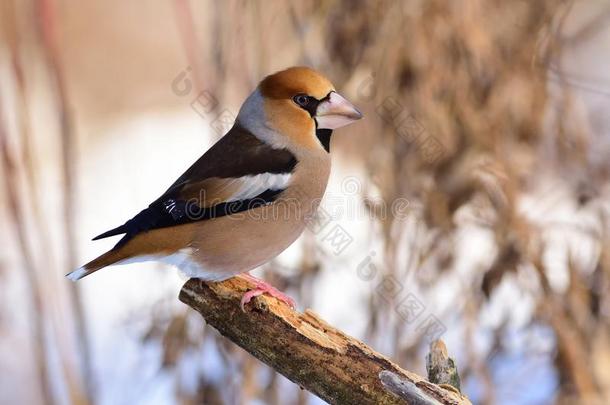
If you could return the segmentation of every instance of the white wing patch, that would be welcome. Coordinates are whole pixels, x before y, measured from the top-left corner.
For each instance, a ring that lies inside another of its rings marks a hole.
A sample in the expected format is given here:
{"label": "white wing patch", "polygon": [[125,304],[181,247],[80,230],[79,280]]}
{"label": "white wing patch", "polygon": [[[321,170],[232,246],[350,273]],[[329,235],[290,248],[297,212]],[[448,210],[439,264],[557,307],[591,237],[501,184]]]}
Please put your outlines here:
{"label": "white wing patch", "polygon": [[269,173],[263,173],[261,174],[244,176],[239,178],[234,179],[231,183],[238,182],[242,184],[239,187],[226,201],[228,202],[253,198],[268,190],[281,190],[286,188],[289,184],[291,177],[290,173],[279,174]]}

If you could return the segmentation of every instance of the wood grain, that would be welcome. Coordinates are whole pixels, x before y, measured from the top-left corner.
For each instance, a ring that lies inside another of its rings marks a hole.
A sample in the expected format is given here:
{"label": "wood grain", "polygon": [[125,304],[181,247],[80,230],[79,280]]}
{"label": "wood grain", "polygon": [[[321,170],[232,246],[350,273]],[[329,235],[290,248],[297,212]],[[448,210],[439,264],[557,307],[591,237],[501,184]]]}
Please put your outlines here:
{"label": "wood grain", "polygon": [[237,277],[221,283],[207,283],[192,279],[184,285],[180,294],[180,300],[198,311],[206,321],[224,336],[295,383],[331,404],[456,404],[470,404],[469,400],[458,393],[427,381],[423,377],[405,370],[361,342],[347,335],[328,324],[311,311],[307,310],[303,313],[296,312],[274,298],[265,296],[256,297],[242,312],[239,304],[242,296],[251,286],[248,281]]}

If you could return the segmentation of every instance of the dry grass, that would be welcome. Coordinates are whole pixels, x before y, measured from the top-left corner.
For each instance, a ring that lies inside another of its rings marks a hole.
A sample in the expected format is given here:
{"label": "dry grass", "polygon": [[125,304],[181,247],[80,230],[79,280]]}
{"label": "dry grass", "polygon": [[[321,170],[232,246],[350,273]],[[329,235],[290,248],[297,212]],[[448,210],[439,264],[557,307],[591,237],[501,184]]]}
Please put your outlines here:
{"label": "dry grass", "polygon": [[[574,96],[561,75],[563,51],[604,26],[607,12],[570,37],[559,36],[573,5],[557,0],[532,2],[472,1],[324,1],[268,3],[235,1],[199,3],[176,0],[172,3],[177,37],[193,70],[197,88],[211,89],[223,105],[238,104],[249,88],[264,74],[287,65],[305,63],[319,67],[364,108],[367,119],[361,125],[358,143],[336,138],[336,150],[355,167],[365,167],[363,199],[371,211],[373,239],[383,249],[378,256],[384,279],[405,283],[453,333],[460,335],[464,356],[460,365],[463,380],[479,387],[480,404],[519,399],[520,391],[531,388],[517,376],[504,387],[494,374],[494,362],[510,354],[509,338],[515,331],[508,316],[483,325],[481,319],[494,307],[501,289],[511,285],[517,300],[532,300],[532,318],[517,332],[527,334],[542,328],[550,330],[556,341],[552,350],[540,353],[534,343],[524,349],[527,357],[542,356],[552,364],[559,381],[554,400],[558,403],[602,403],[610,398],[610,379],[606,360],[610,354],[609,304],[610,266],[607,208],[602,202],[608,182],[608,162],[592,161],[590,151],[596,147],[591,129],[573,120]],[[277,405],[292,397],[299,404],[307,403],[307,393],[289,388],[276,376],[213,333],[193,334],[193,314],[159,311],[152,311],[150,330],[143,342],[160,341],[165,349],[161,368],[174,371],[188,351],[216,344],[227,369],[243,371],[214,384],[202,375],[196,394],[177,386],[176,397],[182,403],[236,403],[255,398]],[[394,312],[402,296],[388,293],[382,298],[372,290],[368,306],[367,339],[390,348],[388,354],[401,364],[421,364],[427,340]],[[63,42],[54,42],[45,21],[36,20],[43,38],[35,52],[46,53],[56,103],[64,171],[65,217],[73,208],[75,173],[70,161],[74,154],[69,97],[61,82],[71,80],[61,68]],[[299,302],[307,304],[313,301],[311,286],[328,263],[313,236],[306,237],[304,261],[288,271],[271,264],[265,272],[277,286],[300,288]],[[23,169],[31,193],[36,193],[36,167],[29,145],[27,83],[19,63],[14,63],[12,76],[18,88],[16,103],[22,125],[17,136],[25,144]],[[565,261],[558,266],[544,258],[552,253],[550,236],[568,228],[594,246],[587,265],[566,246]],[[490,238],[486,259],[472,263],[468,271],[459,271],[464,256],[463,229],[475,229]],[[406,197],[414,222],[395,217],[377,217],[372,195],[388,203]],[[591,220],[578,226],[548,221],[543,214],[562,203]],[[6,188],[17,234],[21,234],[19,200],[10,199],[19,191]],[[4,36],[17,62],[23,45],[14,41],[18,27]],[[484,350],[473,349],[481,333],[491,336],[491,344]],[[39,275],[29,271],[33,302],[40,298],[35,289]],[[567,268],[568,281],[563,288],[557,283],[558,268]],[[452,306],[441,305],[437,297],[450,294]],[[555,200],[553,181],[566,191]],[[33,8],[17,7],[27,20]],[[74,226],[67,221],[65,231],[68,242]],[[72,263],[76,254],[68,247],[64,253]],[[41,247],[48,238],[41,229]]]}

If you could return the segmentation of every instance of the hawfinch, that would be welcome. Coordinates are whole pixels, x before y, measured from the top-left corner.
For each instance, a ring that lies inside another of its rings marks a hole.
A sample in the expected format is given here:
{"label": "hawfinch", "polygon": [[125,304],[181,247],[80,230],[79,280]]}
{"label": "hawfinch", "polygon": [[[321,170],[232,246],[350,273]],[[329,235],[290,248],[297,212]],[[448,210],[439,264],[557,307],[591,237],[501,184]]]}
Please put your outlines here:
{"label": "hawfinch", "polygon": [[315,212],[327,185],[331,164],[329,149],[332,131],[360,119],[362,115],[353,105],[336,92],[331,82],[315,70],[305,67],[293,67],[266,77],[242,105],[233,127],[183,174],[158,199],[125,223],[98,236],[94,240],[122,234],[122,238],[112,249],[66,276],[74,282],[109,265],[149,260],[158,260],[176,265],[187,275],[207,281],[220,281],[239,275],[253,282],[256,289],[247,292],[242,299],[242,307],[255,296],[267,293],[295,307],[292,299],[247,272],[269,261],[283,251],[297,239]]}

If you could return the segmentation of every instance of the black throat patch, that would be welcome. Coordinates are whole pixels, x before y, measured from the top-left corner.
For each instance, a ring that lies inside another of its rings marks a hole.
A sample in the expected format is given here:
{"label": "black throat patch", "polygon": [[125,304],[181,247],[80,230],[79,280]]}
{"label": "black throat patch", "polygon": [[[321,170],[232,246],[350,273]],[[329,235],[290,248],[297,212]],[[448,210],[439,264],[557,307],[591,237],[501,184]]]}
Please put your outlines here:
{"label": "black throat patch", "polygon": [[320,141],[325,150],[329,153],[330,153],[330,142],[332,133],[332,129],[318,129],[320,128],[316,129],[316,135],[317,137]]}

